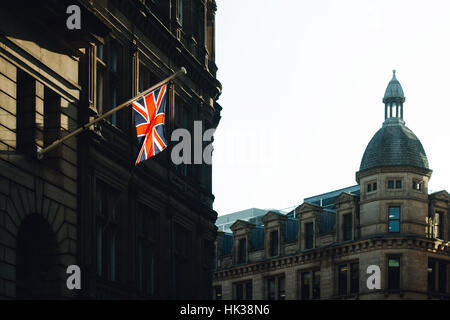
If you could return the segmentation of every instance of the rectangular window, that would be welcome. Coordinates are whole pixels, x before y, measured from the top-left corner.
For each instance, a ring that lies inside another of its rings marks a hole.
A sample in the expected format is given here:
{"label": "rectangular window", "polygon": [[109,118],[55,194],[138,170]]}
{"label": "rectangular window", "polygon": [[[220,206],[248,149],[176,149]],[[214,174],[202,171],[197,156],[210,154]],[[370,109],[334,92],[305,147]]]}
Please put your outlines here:
{"label": "rectangular window", "polygon": [[[61,126],[61,99],[59,95],[55,92],[47,87],[45,87],[44,92],[44,145],[48,146],[58,139],[60,138]],[[67,127],[68,131],[72,128]]]}
{"label": "rectangular window", "polygon": [[214,289],[215,300],[222,300],[222,287],[220,286],[216,286]]}
{"label": "rectangular window", "polygon": [[285,277],[283,276],[279,277],[278,278],[278,300],[285,300],[286,295],[285,292]]}
{"label": "rectangular window", "polygon": [[191,259],[192,247],[192,232],[178,224],[174,224],[172,235],[173,254],[172,263],[172,280],[176,299],[185,299],[191,295],[192,286],[191,279],[192,257]]}
{"label": "rectangular window", "polygon": [[305,300],[309,300],[310,298],[311,277],[311,273],[309,272],[302,272],[301,275],[301,299]]}
{"label": "rectangular window", "polygon": [[275,279],[273,278],[267,280],[268,298],[268,300],[275,300]]}
{"label": "rectangular window", "polygon": [[432,293],[438,292],[443,294],[447,294],[447,261],[441,261],[432,259],[428,259],[428,291]]}
{"label": "rectangular window", "polygon": [[338,293],[340,296],[345,295],[347,295],[347,285],[348,269],[348,265],[346,264],[344,265],[340,265],[338,268]]}
{"label": "rectangular window", "polygon": [[180,25],[184,24],[183,23],[183,0],[178,0],[177,3],[178,4],[177,7],[177,18],[179,22]]}
{"label": "rectangular window", "polygon": [[413,180],[412,186],[413,190],[421,191],[422,189],[422,182],[415,180]]}
{"label": "rectangular window", "polygon": [[97,181],[96,186],[95,200],[96,222],[97,271],[97,275],[112,281],[117,281],[117,274],[118,260],[117,255],[118,251],[119,229],[117,214],[119,203],[119,192],[101,181]]}
{"label": "rectangular window", "polygon": [[388,222],[389,228],[389,232],[400,232],[400,207],[394,206],[390,207],[389,208],[389,214],[388,212],[389,218],[389,224]]}
{"label": "rectangular window", "polygon": [[265,282],[266,282],[267,295],[267,299],[270,300],[274,300],[276,299],[281,300],[285,300],[285,276],[283,275],[278,275],[280,276],[269,277],[271,278],[266,278]]}
{"label": "rectangular window", "polygon": [[317,269],[309,271],[304,271],[299,273],[300,279],[300,299],[304,300],[315,299],[320,299],[320,271],[321,270]]}
{"label": "rectangular window", "polygon": [[246,300],[251,300],[253,299],[252,292],[253,294],[252,281],[249,281],[245,283],[245,296]]}
{"label": "rectangular window", "polygon": [[314,270],[312,274],[313,274],[313,280],[312,297],[314,299],[320,299],[320,270]]}
{"label": "rectangular window", "polygon": [[400,288],[400,258],[398,257],[392,257],[388,258],[388,289],[393,290],[399,290]]}
{"label": "rectangular window", "polygon": [[372,191],[376,191],[377,189],[377,182],[374,182],[373,185],[372,189],[374,190]]}
{"label": "rectangular window", "polygon": [[137,220],[138,254],[139,288],[147,295],[155,295],[155,285],[156,275],[155,264],[158,235],[158,222],[157,215],[148,207],[143,204],[139,205]]}
{"label": "rectangular window", "polygon": [[[121,88],[123,87],[122,81],[123,75],[122,60],[122,47],[116,43],[110,40],[105,46],[101,44],[97,46],[96,71],[96,105],[97,111],[101,114],[103,114],[117,106],[122,100],[122,92]],[[112,125],[119,126],[119,118],[122,112],[111,114],[108,119]]]}
{"label": "rectangular window", "polygon": [[343,241],[347,241],[352,239],[352,214],[350,213],[348,214],[344,214],[343,217]]}
{"label": "rectangular window", "polygon": [[16,93],[17,97],[17,114],[16,121],[17,139],[16,137],[17,149],[21,152],[34,157],[36,153],[35,138],[36,140],[36,80],[25,72],[19,69],[17,70],[17,89]]}
{"label": "rectangular window", "polygon": [[443,230],[442,226],[443,222],[443,213],[441,212],[436,212],[434,218],[434,237],[438,239],[443,239]]}
{"label": "rectangular window", "polygon": [[270,234],[270,256],[277,256],[278,254],[278,230],[274,231],[271,231]]}
{"label": "rectangular window", "polygon": [[371,192],[372,190],[372,184],[368,183],[370,184],[367,184],[367,192]]}
{"label": "rectangular window", "polygon": [[439,293],[447,293],[447,262],[440,261],[438,264],[439,271],[438,272],[438,287]]}
{"label": "rectangular window", "polygon": [[350,265],[350,294],[354,294],[359,292],[359,263],[354,263]]}
{"label": "rectangular window", "polygon": [[401,189],[402,187],[402,180],[396,180],[396,189]]}
{"label": "rectangular window", "polygon": [[309,249],[313,248],[314,244],[314,226],[313,222],[309,222],[311,223],[305,223],[305,249]]}
{"label": "rectangular window", "polygon": [[239,239],[238,244],[238,257],[237,262],[238,264],[247,262],[246,261],[246,256],[247,252],[246,243],[246,238],[241,238],[243,239]]}
{"label": "rectangular window", "polygon": [[235,285],[235,299],[238,300],[243,300],[244,298],[244,287],[243,283],[239,283]]}
{"label": "rectangular window", "polygon": [[393,189],[394,187],[394,180],[388,180],[388,189]]}

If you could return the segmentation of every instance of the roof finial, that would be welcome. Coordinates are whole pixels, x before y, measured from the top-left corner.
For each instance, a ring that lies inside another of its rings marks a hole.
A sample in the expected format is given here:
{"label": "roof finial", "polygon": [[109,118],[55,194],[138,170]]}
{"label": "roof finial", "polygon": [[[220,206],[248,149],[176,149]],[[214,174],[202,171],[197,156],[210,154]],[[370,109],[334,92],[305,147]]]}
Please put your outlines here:
{"label": "roof finial", "polygon": [[396,70],[394,68],[393,73],[393,78],[396,78],[395,73],[396,75]]}

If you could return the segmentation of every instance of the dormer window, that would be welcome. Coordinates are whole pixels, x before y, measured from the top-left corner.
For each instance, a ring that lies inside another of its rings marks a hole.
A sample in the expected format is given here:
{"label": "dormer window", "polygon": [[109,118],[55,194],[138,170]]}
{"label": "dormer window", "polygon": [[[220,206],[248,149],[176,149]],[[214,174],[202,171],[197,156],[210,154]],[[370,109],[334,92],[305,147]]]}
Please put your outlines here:
{"label": "dormer window", "polygon": [[305,223],[305,249],[309,249],[313,248],[314,244],[314,226],[313,222],[309,222],[311,223]]}
{"label": "dormer window", "polygon": [[246,238],[242,238],[238,240],[238,249],[237,262],[238,264],[247,262],[246,261],[247,250],[246,243]]}
{"label": "dormer window", "polygon": [[278,230],[276,230],[270,232],[270,246],[269,255],[272,256],[277,256],[278,254]]}

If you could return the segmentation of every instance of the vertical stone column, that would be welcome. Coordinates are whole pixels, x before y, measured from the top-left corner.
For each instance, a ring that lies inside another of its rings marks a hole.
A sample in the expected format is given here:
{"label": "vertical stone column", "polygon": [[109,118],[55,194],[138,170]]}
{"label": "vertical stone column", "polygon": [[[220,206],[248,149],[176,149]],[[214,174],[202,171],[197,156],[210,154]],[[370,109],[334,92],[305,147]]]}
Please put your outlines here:
{"label": "vertical stone column", "polygon": [[264,284],[264,278],[262,274],[257,274],[253,279],[253,300],[264,300],[265,298],[264,291],[265,287]]}
{"label": "vertical stone column", "polygon": [[297,277],[297,273],[295,269],[291,268],[286,268],[285,275],[285,284],[286,296],[286,300],[294,300],[298,298],[297,295],[297,283],[298,285]]}

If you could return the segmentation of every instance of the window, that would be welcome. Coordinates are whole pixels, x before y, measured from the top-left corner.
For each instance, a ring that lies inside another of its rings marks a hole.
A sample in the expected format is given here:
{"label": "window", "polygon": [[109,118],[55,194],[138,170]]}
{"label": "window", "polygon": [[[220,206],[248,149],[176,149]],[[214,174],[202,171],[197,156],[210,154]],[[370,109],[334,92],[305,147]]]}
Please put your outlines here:
{"label": "window", "polygon": [[388,189],[393,189],[394,187],[394,180],[388,180]]}
{"label": "window", "polygon": [[267,295],[267,299],[270,300],[275,300],[275,279],[273,278],[267,280],[267,291],[268,291]]}
{"label": "window", "polygon": [[316,270],[304,271],[299,272],[300,278],[300,291],[299,293],[300,299],[305,300],[314,299],[320,299],[320,269],[314,269]]}
{"label": "window", "polygon": [[359,293],[359,262],[349,263],[338,265],[338,296],[354,295]]}
{"label": "window", "polygon": [[350,265],[350,294],[355,294],[359,292],[359,263],[354,263]]}
{"label": "window", "polygon": [[151,84],[151,77],[150,72],[147,67],[146,67],[141,63],[139,63],[139,92],[142,92],[150,88]]}
{"label": "window", "polygon": [[183,0],[177,0],[177,19],[180,25],[184,24],[183,23]]}
{"label": "window", "polygon": [[401,179],[397,179],[395,180],[388,180],[388,189],[394,189],[395,186],[395,189],[401,189],[402,187],[402,181]]}
{"label": "window", "polygon": [[100,181],[97,181],[95,202],[96,206],[96,227],[97,271],[97,275],[112,281],[118,281],[117,265],[118,266],[117,260],[119,227],[117,214],[119,201],[119,192],[104,183]]}
{"label": "window", "polygon": [[352,214],[350,213],[348,214],[344,214],[343,217],[343,241],[347,241],[352,239]]}
{"label": "window", "polygon": [[311,223],[305,223],[305,249],[309,249],[313,248],[314,244],[314,226],[313,222],[309,222]]}
{"label": "window", "polygon": [[238,300],[243,300],[244,298],[244,287],[242,283],[239,283],[234,285],[235,289],[235,299]]}
{"label": "window", "polygon": [[369,192],[376,191],[377,189],[377,183],[375,182],[369,182],[371,183],[367,183],[367,192]]}
{"label": "window", "polygon": [[278,254],[278,230],[276,230],[270,232],[270,246],[269,255],[272,256],[277,256]]}
{"label": "window", "polygon": [[285,292],[285,277],[283,276],[279,277],[278,278],[278,300],[285,300],[286,295]]}
{"label": "window", "polygon": [[320,270],[314,270],[313,273],[313,286],[312,295],[313,299],[320,299]]}
{"label": "window", "polygon": [[338,294],[341,295],[347,295],[347,283],[348,265],[346,264],[344,265],[340,265],[338,268]]}
{"label": "window", "polygon": [[157,242],[159,237],[158,234],[158,220],[156,214],[148,207],[144,205],[139,205],[138,209],[137,218],[138,251],[138,281],[139,289],[141,290],[146,294],[151,296],[155,294],[155,265]]}
{"label": "window", "polygon": [[284,275],[281,275],[272,277],[266,279],[266,296],[268,300],[274,300],[276,299],[281,300],[285,300],[286,296],[285,291],[285,277]]}
{"label": "window", "polygon": [[443,216],[443,212],[435,212],[434,219],[433,218],[434,230],[434,238],[441,239],[443,239],[443,221],[444,223]]}
{"label": "window", "polygon": [[413,190],[422,191],[422,185],[423,183],[417,180],[413,180],[412,187]]}
{"label": "window", "polygon": [[[48,146],[58,139],[60,138],[61,122],[61,99],[59,95],[52,90],[45,86],[44,93],[44,146]],[[68,131],[72,128],[67,127]]]}
{"label": "window", "polygon": [[172,279],[174,287],[174,291],[177,299],[184,299],[187,297],[191,296],[192,287],[190,282],[192,269],[191,271],[191,243],[192,239],[190,231],[180,225],[175,224],[173,229],[172,236],[173,253],[172,266]]}
{"label": "window", "polygon": [[215,300],[222,300],[222,288],[221,286],[217,286],[215,287],[214,288],[214,296]]}
{"label": "window", "polygon": [[389,228],[389,232],[400,232],[400,207],[394,206],[390,207],[389,208],[389,214],[388,212],[389,218],[389,224],[388,222]]}
{"label": "window", "polygon": [[400,288],[400,258],[398,257],[388,257],[388,289],[391,290],[399,290]]}
{"label": "window", "polygon": [[[121,80],[123,78],[122,57],[122,48],[116,43],[110,40],[105,45],[100,43],[97,47],[96,62],[96,105],[97,111],[101,114],[103,114],[117,106],[122,99],[122,94],[121,89],[122,85]],[[122,113],[120,113],[115,113],[108,117],[109,122],[117,127],[119,124],[118,116]]]}
{"label": "window", "polygon": [[447,285],[447,261],[442,261],[431,259],[429,259],[428,264],[428,291],[434,293],[438,292],[439,293],[445,294],[448,292]]}
{"label": "window", "polygon": [[22,70],[18,69],[17,72],[17,110],[16,124],[17,136],[16,141],[18,150],[31,156],[34,156],[36,152],[35,142],[36,136],[36,91],[36,83],[35,79]]}
{"label": "window", "polygon": [[311,273],[309,272],[302,272],[301,275],[301,299],[305,300],[309,300],[310,299],[311,279]]}
{"label": "window", "polygon": [[237,262],[238,264],[247,262],[246,261],[247,250],[246,245],[246,238],[240,238],[238,242],[238,253]]}

